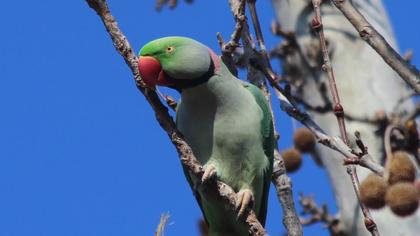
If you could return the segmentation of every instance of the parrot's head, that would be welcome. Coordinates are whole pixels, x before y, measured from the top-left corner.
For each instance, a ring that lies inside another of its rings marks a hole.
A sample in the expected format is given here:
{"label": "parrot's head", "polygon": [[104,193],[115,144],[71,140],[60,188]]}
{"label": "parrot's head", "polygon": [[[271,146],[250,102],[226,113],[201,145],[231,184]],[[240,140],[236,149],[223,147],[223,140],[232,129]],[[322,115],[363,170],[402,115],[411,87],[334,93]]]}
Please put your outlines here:
{"label": "parrot's head", "polygon": [[179,89],[193,86],[202,82],[211,77],[220,66],[220,60],[208,47],[192,39],[184,37],[165,37],[149,42],[140,50],[138,66],[140,74],[144,82],[149,88],[153,88],[157,85],[171,87]]}

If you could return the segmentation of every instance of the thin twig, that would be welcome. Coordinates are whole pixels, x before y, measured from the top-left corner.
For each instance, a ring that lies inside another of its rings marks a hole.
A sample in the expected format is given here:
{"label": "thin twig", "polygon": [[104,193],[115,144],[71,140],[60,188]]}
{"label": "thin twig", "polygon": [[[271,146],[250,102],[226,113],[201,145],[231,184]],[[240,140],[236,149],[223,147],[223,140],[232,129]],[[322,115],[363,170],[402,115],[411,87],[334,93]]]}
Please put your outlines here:
{"label": "thin twig", "polygon": [[303,63],[302,65],[309,71],[314,80],[317,80],[317,73],[314,69],[310,64],[303,50],[298,41],[295,33],[290,31],[284,31],[281,27],[280,23],[276,21],[272,21],[271,28],[271,32],[276,35],[280,36],[287,40],[293,48],[295,48],[297,52]]}
{"label": "thin twig", "polygon": [[383,59],[394,71],[398,73],[403,80],[413,89],[420,95],[420,74],[418,70],[415,66],[408,64],[406,60],[399,55],[388,43],[385,39],[366,19],[352,4],[350,0],[331,0],[334,4],[342,13],[349,21],[355,28],[359,33],[360,37],[368,43]]}
{"label": "thin twig", "polygon": [[[182,163],[197,179],[201,179],[204,172],[203,168],[196,158],[191,148],[177,129],[172,119],[168,113],[168,109],[161,103],[158,96],[155,91],[145,88],[138,71],[138,59],[134,53],[128,41],[119,28],[115,19],[111,14],[107,4],[105,0],[86,0],[89,5],[100,17],[104,24],[106,29],[110,35],[116,49],[123,57],[125,61],[130,68],[135,79],[136,85],[139,90],[145,97],[155,112],[156,118],[160,125],[165,131],[173,144],[177,150],[180,159]],[[225,204],[232,213],[236,213],[235,205],[236,201],[236,195],[232,188],[220,181],[215,181],[215,183],[206,182],[204,187],[221,202]],[[258,236],[267,235],[263,227],[258,220],[253,210],[251,208],[244,216],[240,218],[248,228],[248,234]]]}
{"label": "thin twig", "polygon": [[160,218],[160,221],[157,228],[155,232],[155,236],[164,236],[164,231],[170,216],[168,213],[163,213]]}
{"label": "thin twig", "polygon": [[[305,108],[305,110],[311,111],[322,114],[328,113],[333,111],[333,107],[331,103],[329,102],[326,103],[322,106],[319,105],[315,106],[310,104],[301,98],[296,96],[292,95],[293,99]],[[378,124],[377,120],[368,118],[369,117],[359,117],[345,113],[343,115],[345,119],[352,121],[356,121],[371,124]]]}
{"label": "thin twig", "polygon": [[239,46],[239,41],[241,37],[242,29],[244,28],[244,24],[246,20],[245,11],[246,0],[240,0],[239,4],[237,8],[235,8],[234,17],[236,23],[235,28],[232,34],[229,42],[225,43],[220,33],[217,33],[217,38],[220,46],[222,50],[222,57],[221,55],[222,60],[232,73],[233,75],[237,76],[237,70],[232,55],[233,51]]}
{"label": "thin twig", "polygon": [[[320,43],[323,55],[324,63],[322,66],[323,70],[327,72],[329,82],[334,104],[334,113],[337,119],[341,137],[346,145],[349,145],[345,124],[344,115],[344,110],[340,102],[339,94],[337,89],[333,69],[330,60],[325,38],[323,28],[320,8],[321,0],[312,0],[313,5],[314,7],[315,15],[312,21],[312,27],[319,36]],[[379,234],[376,224],[373,219],[368,208],[360,201],[359,188],[359,181],[356,169],[354,165],[347,165],[347,171],[351,178],[352,184],[360,206],[362,210],[365,220],[365,225],[368,231],[374,236]]]}
{"label": "thin twig", "polygon": [[391,124],[389,124],[386,128],[384,136],[384,146],[386,158],[386,162],[385,165],[386,169],[389,169],[391,159],[393,154],[391,140],[392,132],[396,127],[395,125]]}
{"label": "thin twig", "polygon": [[319,222],[325,223],[329,230],[332,236],[338,235],[342,235],[343,233],[340,226],[340,221],[338,217],[330,215],[328,209],[327,205],[323,204],[322,207],[318,206],[312,196],[304,196],[303,194],[299,194],[299,202],[303,209],[304,214],[310,215],[310,217],[305,219],[301,219],[302,225],[310,225]]}

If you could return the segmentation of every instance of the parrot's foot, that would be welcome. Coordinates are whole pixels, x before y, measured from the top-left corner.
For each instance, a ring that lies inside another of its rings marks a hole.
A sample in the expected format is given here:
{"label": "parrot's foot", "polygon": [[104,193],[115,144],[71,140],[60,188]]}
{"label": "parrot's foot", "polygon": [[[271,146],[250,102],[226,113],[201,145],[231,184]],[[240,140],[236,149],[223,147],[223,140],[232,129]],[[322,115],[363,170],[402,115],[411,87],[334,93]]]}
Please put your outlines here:
{"label": "parrot's foot", "polygon": [[216,174],[217,176],[216,167],[212,164],[210,164],[205,167],[204,173],[201,179],[201,184],[204,184],[210,181],[211,180],[215,180]]}
{"label": "parrot's foot", "polygon": [[238,217],[240,217],[244,214],[246,209],[251,208],[254,202],[254,197],[252,191],[248,189],[242,189],[244,190],[240,190],[237,194],[236,201],[236,208],[238,211]]}
{"label": "parrot's foot", "polygon": [[193,187],[193,191],[194,195],[197,195],[198,193],[198,188],[204,184],[208,183],[211,181],[216,180],[217,173],[216,171],[216,167],[212,164],[208,164],[210,165],[205,166],[203,175],[201,179],[201,181],[196,181]]}

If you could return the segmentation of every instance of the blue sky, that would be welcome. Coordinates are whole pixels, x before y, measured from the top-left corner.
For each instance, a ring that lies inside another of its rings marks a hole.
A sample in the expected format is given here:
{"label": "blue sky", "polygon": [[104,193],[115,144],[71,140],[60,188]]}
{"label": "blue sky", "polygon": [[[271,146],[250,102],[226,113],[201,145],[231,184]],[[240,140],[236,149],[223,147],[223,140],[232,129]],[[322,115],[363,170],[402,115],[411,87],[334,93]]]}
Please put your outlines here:
{"label": "blue sky", "polygon": [[[196,223],[200,216],[199,209],[185,180],[175,151],[165,134],[159,127],[150,108],[134,86],[130,72],[120,56],[115,51],[99,19],[84,1],[45,1],[2,1],[0,9],[0,20],[3,24],[0,42],[0,236],[110,235],[153,235],[161,213],[169,212],[171,216],[165,235],[197,235]],[[218,51],[215,33],[220,31],[225,38],[229,37],[234,24],[226,1],[208,1],[198,0],[192,5],[181,3],[175,11],[165,10],[160,13],[154,11],[154,0],[136,1],[110,1],[111,10],[136,51],[145,43],[156,38],[169,35],[191,36]],[[414,63],[419,67],[420,31],[416,30],[419,20],[415,17],[420,6],[419,1],[396,1],[386,0],[386,5],[401,49],[414,48]],[[324,171],[316,167],[310,158],[305,158],[302,171],[291,175],[295,192],[314,193],[318,202],[327,202],[334,212],[334,199]],[[280,235],[283,231],[280,208],[273,190],[271,191],[267,228],[271,235]],[[257,1],[268,47],[272,47],[280,40],[268,33],[268,26],[274,16],[269,1]],[[284,149],[291,145],[292,121],[276,108],[277,120],[282,137],[280,147]],[[304,229],[307,235],[329,235],[320,225]]]}

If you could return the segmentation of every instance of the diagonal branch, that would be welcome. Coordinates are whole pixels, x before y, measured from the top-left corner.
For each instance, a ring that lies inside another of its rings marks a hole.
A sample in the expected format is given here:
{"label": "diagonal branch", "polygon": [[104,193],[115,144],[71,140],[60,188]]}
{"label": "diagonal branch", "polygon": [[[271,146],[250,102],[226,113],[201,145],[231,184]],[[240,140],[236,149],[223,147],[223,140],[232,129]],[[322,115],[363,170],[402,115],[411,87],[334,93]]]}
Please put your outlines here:
{"label": "diagonal branch", "polygon": [[420,74],[418,70],[415,66],[411,65],[394,50],[388,43],[385,39],[366,19],[352,4],[350,0],[331,0],[334,4],[342,13],[349,21],[355,28],[359,33],[360,37],[368,43],[383,59],[394,71],[398,73],[403,80],[413,89],[420,95]]}
{"label": "diagonal branch", "polygon": [[[115,19],[111,14],[107,4],[105,0],[86,0],[90,7],[99,15],[105,26],[111,38],[116,49],[124,59],[126,63],[130,68],[135,79],[136,85],[139,90],[145,97],[154,111],[158,122],[165,131],[173,144],[177,150],[180,159],[183,165],[193,174],[200,180],[204,172],[203,168],[194,155],[191,148],[177,129],[172,119],[168,113],[168,109],[161,103],[158,96],[155,91],[145,88],[139,74],[137,61],[138,61],[128,41],[119,28]],[[218,199],[226,205],[228,210],[235,212],[235,203],[236,195],[232,188],[220,181],[215,181],[215,183],[206,183],[204,187]],[[258,220],[253,210],[249,210],[244,216],[239,219],[248,227],[248,231],[250,235],[259,236],[267,235],[263,227]]]}

